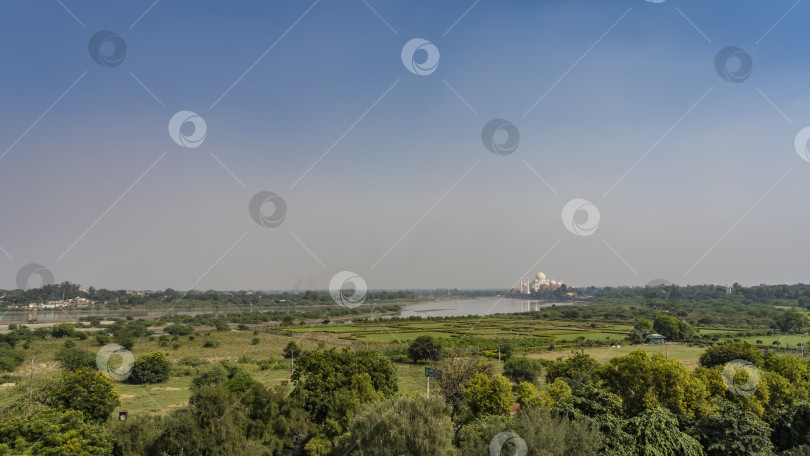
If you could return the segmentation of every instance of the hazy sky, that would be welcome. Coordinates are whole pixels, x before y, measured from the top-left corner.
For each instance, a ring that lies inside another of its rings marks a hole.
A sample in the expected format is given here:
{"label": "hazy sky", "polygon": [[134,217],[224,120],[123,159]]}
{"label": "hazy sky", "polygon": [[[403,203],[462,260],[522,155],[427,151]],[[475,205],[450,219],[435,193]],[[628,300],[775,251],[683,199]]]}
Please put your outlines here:
{"label": "hazy sky", "polygon": [[810,125],[810,4],[789,0],[442,1],[322,0],[239,2],[176,0],[123,2],[59,0],[0,4],[0,248],[0,288],[14,288],[19,269],[32,262],[45,266],[57,280],[109,288],[166,289],[210,289],[326,289],[332,275],[347,269],[364,278],[370,288],[507,288],[539,269],[574,286],[640,284],[659,278],[682,284],[739,282],[743,284],[808,282],[810,270],[810,161],[801,130]]}

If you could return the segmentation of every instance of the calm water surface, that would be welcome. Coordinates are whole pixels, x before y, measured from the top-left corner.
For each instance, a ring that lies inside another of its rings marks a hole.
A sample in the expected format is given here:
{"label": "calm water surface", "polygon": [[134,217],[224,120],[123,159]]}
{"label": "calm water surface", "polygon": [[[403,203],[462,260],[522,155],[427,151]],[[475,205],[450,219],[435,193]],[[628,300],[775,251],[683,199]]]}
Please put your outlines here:
{"label": "calm water surface", "polygon": [[[538,310],[554,305],[561,306],[584,305],[584,302],[552,302],[532,300],[524,300],[496,297],[482,297],[484,298],[452,300],[402,304],[401,317],[418,316],[454,316],[485,315],[497,313],[517,313]],[[309,310],[313,308],[268,308],[233,307],[227,308],[169,309],[106,310],[86,311],[68,310],[14,311],[0,312],[0,323],[23,322],[35,319],[39,322],[76,322],[80,317],[99,316],[106,318],[122,318],[128,316],[139,318],[159,317],[168,314],[177,315],[221,314],[258,312],[272,310]]]}

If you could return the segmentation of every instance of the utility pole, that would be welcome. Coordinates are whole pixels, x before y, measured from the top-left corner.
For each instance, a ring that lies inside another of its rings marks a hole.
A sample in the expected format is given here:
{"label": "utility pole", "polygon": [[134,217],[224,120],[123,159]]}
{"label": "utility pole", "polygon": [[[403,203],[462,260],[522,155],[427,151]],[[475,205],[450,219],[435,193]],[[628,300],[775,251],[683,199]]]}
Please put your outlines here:
{"label": "utility pole", "polygon": [[33,383],[34,361],[34,357],[32,357],[31,364],[31,374],[29,378],[30,386],[29,396],[28,411],[28,416],[30,416],[32,412],[32,405],[33,387]]}

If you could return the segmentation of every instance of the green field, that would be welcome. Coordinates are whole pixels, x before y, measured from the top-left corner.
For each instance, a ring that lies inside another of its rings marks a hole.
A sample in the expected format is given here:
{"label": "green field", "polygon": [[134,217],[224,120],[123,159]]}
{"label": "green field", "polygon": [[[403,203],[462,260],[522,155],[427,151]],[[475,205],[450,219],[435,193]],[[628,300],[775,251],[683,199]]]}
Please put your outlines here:
{"label": "green field", "polygon": [[[443,340],[446,347],[452,348],[455,342],[462,339],[486,346],[488,339],[514,339],[531,342],[532,347],[516,349],[515,355],[547,360],[569,356],[579,343],[616,341],[622,346],[588,347],[581,348],[599,362],[607,362],[613,357],[625,355],[634,350],[642,350],[651,354],[668,352],[669,358],[679,361],[691,369],[697,366],[697,360],[704,348],[676,343],[661,345],[628,345],[622,340],[631,329],[629,325],[606,323],[590,323],[497,317],[480,319],[464,318],[433,321],[416,321],[402,320],[351,324],[339,323],[327,325],[317,324],[282,327],[272,326],[267,327],[253,326],[247,331],[212,331],[207,327],[199,327],[193,337],[181,336],[175,341],[164,341],[152,336],[138,340],[132,350],[135,357],[156,351],[166,351],[175,368],[172,378],[164,384],[141,386],[118,382],[117,389],[121,396],[121,409],[134,413],[164,413],[185,405],[190,397],[190,382],[197,369],[179,364],[184,358],[192,357],[207,363],[222,361],[239,362],[240,366],[250,371],[257,380],[269,386],[278,385],[288,381],[290,376],[289,361],[282,358],[282,349],[292,339],[308,351],[322,346],[342,348],[351,343],[356,348],[402,348],[418,336],[429,335]],[[34,376],[53,376],[60,370],[53,356],[65,343],[64,339],[35,340],[26,355],[34,357]],[[397,363],[400,389],[406,391],[425,391],[424,364]],[[794,346],[799,342],[799,336],[758,336],[743,338],[752,343],[761,340],[763,346],[770,346],[775,339]],[[83,341],[73,339],[77,347],[96,354],[99,344],[91,337]],[[295,337],[266,333],[262,329],[291,331]],[[718,333],[734,336],[734,330],[721,329],[701,331],[706,334]],[[20,367],[14,375],[29,376],[30,362]],[[271,364],[269,369],[261,370],[259,361]],[[548,349],[551,343],[558,345],[556,349]],[[493,367],[497,365],[497,359],[490,359]]]}

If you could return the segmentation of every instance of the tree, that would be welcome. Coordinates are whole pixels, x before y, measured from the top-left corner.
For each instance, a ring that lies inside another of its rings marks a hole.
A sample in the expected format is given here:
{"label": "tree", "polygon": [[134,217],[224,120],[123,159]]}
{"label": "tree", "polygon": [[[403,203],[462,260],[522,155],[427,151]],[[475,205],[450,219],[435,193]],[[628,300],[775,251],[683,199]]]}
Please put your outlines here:
{"label": "tree", "polygon": [[708,406],[707,400],[708,392],[704,383],[679,362],[674,360],[668,360],[661,354],[656,354],[650,357],[644,351],[634,351],[625,356],[613,358],[599,369],[598,376],[603,381],[607,391],[615,394],[622,399],[626,417],[632,417],[648,409],[660,406],[666,408],[683,420],[689,420],[704,414]]}
{"label": "tree", "polygon": [[69,337],[74,336],[76,332],[74,324],[68,323],[59,323],[52,328],[51,333],[52,337],[58,338]]}
{"label": "tree", "polygon": [[25,356],[21,350],[16,350],[12,348],[0,346],[0,372],[9,372],[13,371],[24,362]]}
{"label": "tree", "polygon": [[786,333],[800,333],[805,327],[810,326],[810,317],[798,310],[791,310],[784,313],[776,319],[775,324],[777,328]]}
{"label": "tree", "polygon": [[[459,432],[459,450],[465,456],[490,456],[494,454],[524,454],[550,456],[597,455],[604,448],[603,437],[591,421],[585,418],[574,419],[540,408],[530,408],[517,412],[513,420],[500,416],[487,416],[466,425]],[[521,447],[524,451],[518,452],[517,447]],[[498,443],[502,444],[501,448],[496,447]]]}
{"label": "tree", "polygon": [[561,357],[547,365],[546,370],[546,383],[549,384],[554,382],[558,378],[562,379],[575,388],[579,385],[587,384],[591,382],[595,371],[600,364],[582,351],[575,352],[568,358],[564,360]]}
{"label": "tree", "polygon": [[748,455],[752,456],[772,454],[772,444],[770,440],[771,428],[754,414],[745,411],[737,405],[720,398],[716,401],[717,407],[716,412],[710,413],[697,422],[690,432],[703,446],[707,455],[712,456],[738,455],[743,456]]}
{"label": "tree", "polygon": [[678,421],[674,415],[664,408],[657,407],[645,411],[636,417],[628,421],[627,432],[635,439],[635,454],[642,456],[701,456],[705,454],[699,442],[692,437],[679,430]]}
{"label": "tree", "polygon": [[527,447],[534,450],[537,454],[566,456],[573,455],[599,455],[604,447],[603,436],[595,424],[589,419],[582,417],[575,419],[547,410],[535,408],[518,411],[514,419],[515,433],[526,442]]}
{"label": "tree", "polygon": [[64,411],[48,409],[35,412],[29,416],[14,416],[0,421],[0,454],[16,455],[77,456],[92,456],[112,453],[113,444],[111,436],[107,434],[102,426],[87,421],[81,411]]}
{"label": "tree", "polygon": [[339,351],[333,348],[329,350],[316,350],[303,353],[296,365],[296,369],[292,376],[292,380],[295,385],[292,396],[301,399],[313,418],[317,423],[331,418],[342,425],[346,423],[362,404],[393,395],[398,391],[397,370],[388,358],[378,352],[362,351],[355,352],[347,349]]}
{"label": "tree", "polygon": [[681,339],[681,332],[680,323],[677,318],[667,315],[658,315],[653,322],[653,329],[658,333],[670,340],[677,340]]}
{"label": "tree", "polygon": [[96,367],[96,355],[81,349],[75,348],[64,348],[54,354],[54,359],[59,361],[64,371],[74,371],[80,368],[92,369]]}
{"label": "tree", "polygon": [[653,324],[648,319],[640,317],[636,317],[634,321],[634,329],[637,331],[651,331],[653,328]]}
{"label": "tree", "polygon": [[140,356],[135,360],[130,381],[136,384],[152,384],[165,382],[169,377],[171,366],[167,353],[161,352],[154,352],[149,354]]}
{"label": "tree", "polygon": [[295,341],[291,340],[286,346],[283,351],[283,357],[287,359],[293,358],[300,358],[302,353],[302,349]]}
{"label": "tree", "polygon": [[525,357],[513,357],[504,363],[504,375],[512,381],[516,383],[526,382],[535,383],[540,375],[542,374],[542,366],[539,361]]}
{"label": "tree", "polygon": [[98,422],[105,421],[116,407],[120,405],[119,395],[115,390],[114,382],[103,375],[99,370],[81,368],[75,371],[63,374],[58,384],[50,394],[50,402],[52,406],[66,409],[82,411],[88,419]]}
{"label": "tree", "polygon": [[149,414],[134,414],[125,421],[116,421],[113,427],[113,435],[115,439],[114,446],[114,455],[147,455],[162,431],[164,418],[161,416],[156,416]]}
{"label": "tree", "polygon": [[810,445],[810,403],[805,401],[801,401],[781,409],[778,414],[778,419],[773,422],[773,434],[772,439],[777,448],[781,450],[785,450],[803,445]]}
{"label": "tree", "polygon": [[457,356],[450,357],[441,365],[444,368],[442,377],[437,380],[442,394],[446,402],[452,406],[454,415],[463,407],[463,390],[465,386],[476,374],[481,373],[487,376],[493,375],[494,370],[493,365],[484,358],[476,356],[464,356],[461,352]]}
{"label": "tree", "polygon": [[193,334],[195,331],[194,327],[190,325],[173,324],[168,326],[163,331],[170,335],[187,336]]}
{"label": "tree", "polygon": [[487,415],[508,415],[513,404],[510,385],[508,380],[503,375],[496,375],[490,379],[485,375],[479,373],[468,382],[464,389],[464,393],[466,400],[471,412],[476,416]]}
{"label": "tree", "polygon": [[714,366],[723,365],[734,360],[745,360],[757,366],[762,366],[763,361],[763,357],[759,350],[753,345],[745,341],[735,342],[728,341],[708,347],[700,357],[699,362],[701,366],[709,368]]}
{"label": "tree", "polygon": [[451,456],[456,454],[453,445],[454,430],[450,418],[450,409],[441,398],[416,394],[389,399],[366,405],[349,421],[348,434],[344,437],[346,449],[354,447],[354,454],[361,456],[383,455],[422,456]]}
{"label": "tree", "polygon": [[411,344],[408,349],[408,355],[415,363],[421,360],[427,361],[430,360],[438,360],[441,352],[441,346],[437,340],[430,336],[424,335],[416,338]]}

